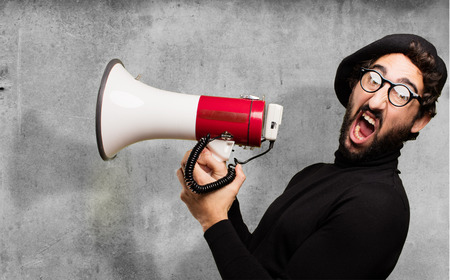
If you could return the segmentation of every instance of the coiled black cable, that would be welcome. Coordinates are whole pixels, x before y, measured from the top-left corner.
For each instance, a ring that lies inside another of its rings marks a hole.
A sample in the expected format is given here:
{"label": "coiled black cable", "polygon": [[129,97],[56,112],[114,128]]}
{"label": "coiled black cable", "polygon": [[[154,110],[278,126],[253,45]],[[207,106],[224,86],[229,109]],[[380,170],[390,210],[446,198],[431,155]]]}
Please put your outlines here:
{"label": "coiled black cable", "polygon": [[187,186],[194,192],[200,194],[204,194],[221,188],[231,183],[236,177],[235,168],[237,164],[245,164],[252,160],[265,154],[270,151],[273,147],[275,141],[270,141],[270,145],[268,150],[247,160],[243,162],[240,161],[235,158],[234,160],[235,164],[229,164],[227,174],[223,177],[214,182],[204,185],[200,185],[195,181],[193,177],[194,167],[203,149],[207,146],[209,142],[221,137],[211,139],[209,134],[205,137],[201,138],[198,142],[194,147],[191,152],[186,163],[184,174],[185,181]]}
{"label": "coiled black cable", "polygon": [[214,182],[204,185],[200,185],[194,180],[193,175],[194,167],[201,153],[210,141],[210,136],[208,135],[205,137],[201,138],[198,142],[194,147],[191,152],[186,163],[184,175],[186,184],[193,192],[200,194],[208,193],[221,188],[227,185],[233,181],[236,175],[234,165],[228,165],[228,173],[222,178]]}

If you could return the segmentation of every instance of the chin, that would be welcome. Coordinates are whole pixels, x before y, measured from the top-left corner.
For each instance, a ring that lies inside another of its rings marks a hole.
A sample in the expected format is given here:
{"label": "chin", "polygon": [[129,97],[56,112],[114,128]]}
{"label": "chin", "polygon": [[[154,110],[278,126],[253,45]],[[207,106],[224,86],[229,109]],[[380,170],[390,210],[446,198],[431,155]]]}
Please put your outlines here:
{"label": "chin", "polygon": [[[340,149],[346,158],[352,161],[363,161],[368,158],[367,157],[371,148],[371,146],[361,145],[354,144],[350,139],[348,136],[347,140],[344,145],[341,145]],[[367,142],[363,144],[368,144]]]}

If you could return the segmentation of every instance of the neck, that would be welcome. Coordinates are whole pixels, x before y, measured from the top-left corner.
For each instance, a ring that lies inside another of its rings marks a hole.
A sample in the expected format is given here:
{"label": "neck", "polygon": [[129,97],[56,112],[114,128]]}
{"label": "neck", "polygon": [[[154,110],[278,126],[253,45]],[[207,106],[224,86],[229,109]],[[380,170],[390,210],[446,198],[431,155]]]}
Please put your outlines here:
{"label": "neck", "polygon": [[349,156],[345,149],[341,145],[335,153],[335,164],[344,167],[370,166],[377,166],[386,164],[391,163],[396,169],[398,162],[398,158],[401,154],[400,151],[403,146],[402,144],[400,147],[383,152],[378,153],[374,154],[369,157],[368,156],[360,158]]}

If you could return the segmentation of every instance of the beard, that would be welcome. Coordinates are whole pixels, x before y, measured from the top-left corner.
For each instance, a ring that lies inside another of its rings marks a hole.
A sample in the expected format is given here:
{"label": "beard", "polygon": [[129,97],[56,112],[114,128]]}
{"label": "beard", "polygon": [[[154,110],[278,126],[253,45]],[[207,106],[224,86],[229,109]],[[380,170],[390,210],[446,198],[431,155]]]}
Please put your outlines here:
{"label": "beard", "polygon": [[[349,101],[340,131],[339,144],[339,150],[345,158],[353,162],[365,162],[373,160],[383,154],[398,150],[403,146],[403,143],[409,139],[411,129],[414,123],[414,120],[409,124],[395,127],[390,131],[388,131],[385,135],[380,137],[379,132],[383,124],[383,120],[382,115],[378,112],[371,110],[368,105],[361,106],[354,116],[351,116],[351,112],[354,106],[350,100]],[[345,142],[349,137],[352,123],[353,123],[361,110],[370,112],[376,116],[380,121],[380,125],[378,129],[375,133],[371,146],[357,152],[352,152],[346,147]]]}

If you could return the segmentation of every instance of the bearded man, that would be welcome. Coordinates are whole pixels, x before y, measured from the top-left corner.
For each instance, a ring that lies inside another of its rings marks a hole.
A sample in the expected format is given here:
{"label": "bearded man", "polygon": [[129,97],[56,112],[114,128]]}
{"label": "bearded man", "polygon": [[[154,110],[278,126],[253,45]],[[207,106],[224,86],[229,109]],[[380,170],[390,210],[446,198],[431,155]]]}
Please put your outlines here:
{"label": "bearded man", "polygon": [[[240,164],[236,168],[236,179],[226,187],[205,195],[198,195],[187,189],[183,176],[183,169],[189,153],[182,159],[182,167],[177,173],[182,186],[181,197],[193,215],[203,227],[205,238],[212,252],[221,276],[226,279],[386,279],[394,269],[403,247],[409,227],[409,203],[397,168],[400,151],[405,141],[414,139],[436,113],[436,102],[448,77],[446,67],[433,45],[420,36],[408,34],[394,34],[373,42],[344,59],[338,67],[335,82],[335,93],[346,110],[334,164],[318,163],[305,168],[293,177],[283,193],[271,204],[254,232],[250,233],[242,218],[236,197],[245,177]],[[212,158],[209,150],[204,150],[194,171],[194,178],[201,184],[208,183],[224,176],[227,172],[226,166]]]}

